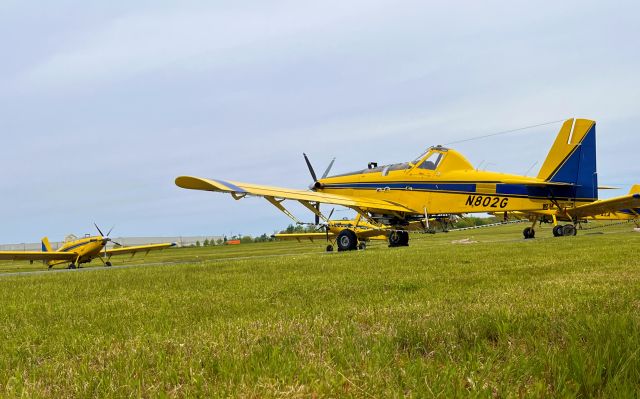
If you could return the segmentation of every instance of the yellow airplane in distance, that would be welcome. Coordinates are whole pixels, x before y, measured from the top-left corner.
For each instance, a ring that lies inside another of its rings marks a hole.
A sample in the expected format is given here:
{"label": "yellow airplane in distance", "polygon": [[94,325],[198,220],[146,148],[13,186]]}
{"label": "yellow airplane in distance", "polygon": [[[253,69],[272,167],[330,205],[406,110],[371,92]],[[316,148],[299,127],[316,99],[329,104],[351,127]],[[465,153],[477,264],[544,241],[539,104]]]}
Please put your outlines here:
{"label": "yellow airplane in distance", "polygon": [[[435,219],[430,219],[430,224],[426,226],[423,220],[410,222],[402,231],[398,231],[391,226],[382,226],[372,224],[363,219],[361,215],[357,215],[355,219],[331,220],[332,211],[327,218],[328,222],[318,226],[326,231],[323,232],[278,233],[271,236],[274,238],[284,240],[296,240],[299,242],[304,239],[308,239],[312,242],[316,239],[325,239],[327,242],[326,251],[331,253],[334,249],[334,243],[339,235],[342,242],[337,243],[339,252],[357,242],[357,249],[364,250],[367,242],[372,240],[389,241],[389,246],[392,247],[404,246],[408,245],[408,240],[404,241],[405,235],[401,232],[426,232],[435,233],[435,229],[431,228],[434,224],[438,224],[445,232],[451,222],[451,217]],[[350,231],[354,234],[344,234],[340,237],[340,233],[345,229]]]}
{"label": "yellow airplane in distance", "polygon": [[67,240],[57,251],[53,251],[51,246],[47,237],[42,238],[42,251],[0,251],[0,260],[26,260],[31,262],[40,261],[48,265],[49,269],[56,265],[63,264],[68,264],[68,269],[74,269],[78,267],[82,264],[91,262],[94,258],[98,258],[103,262],[105,266],[111,266],[110,257],[117,255],[131,254],[132,256],[139,252],[143,252],[147,253],[153,250],[159,250],[175,246],[177,243],[166,243],[137,246],[123,247],[107,249],[106,245],[109,242],[120,245],[108,237],[111,230],[105,236],[96,224],[96,228],[101,235],[95,236],[86,235],[84,238]]}
{"label": "yellow airplane in distance", "polygon": [[[326,222],[327,218],[318,210],[321,203],[343,206],[353,209],[372,225],[393,227],[408,242],[407,225],[413,221],[426,220],[435,215],[524,211],[532,214],[531,225],[523,231],[524,238],[535,238],[535,225],[540,217],[536,212],[555,209],[557,214],[568,219],[571,226],[578,222],[577,215],[611,212],[621,209],[621,203],[625,208],[634,209],[640,207],[640,198],[633,194],[599,202],[596,163],[596,122],[588,119],[568,119],[563,124],[539,172],[536,177],[478,170],[459,152],[439,145],[431,147],[412,161],[381,166],[371,162],[366,169],[328,177],[329,167],[319,180],[306,158],[313,180],[310,190],[293,189],[181,175],[174,181],[180,188],[228,193],[237,200],[250,196],[262,197],[292,219],[299,222],[282,204],[286,200],[297,201]],[[353,231],[346,227],[338,234],[337,245],[342,250],[355,249],[356,245],[340,238],[347,236],[353,237]]]}
{"label": "yellow airplane in distance", "polygon": [[[504,220],[508,220],[511,215],[516,219],[524,218],[529,219],[538,218],[539,221],[545,223],[552,223],[554,226],[552,230],[555,237],[568,236],[576,235],[576,230],[575,226],[566,214],[569,213],[577,224],[585,223],[590,220],[597,221],[625,221],[632,222],[640,229],[640,208],[637,207],[640,199],[640,185],[633,185],[630,190],[627,196],[595,201],[586,213],[579,208],[575,209],[568,209],[565,213],[556,208],[552,208],[547,210],[523,212],[517,211],[508,213],[504,215]],[[610,202],[615,203],[618,208],[617,210],[611,210]],[[567,224],[563,225],[558,222],[570,222]]]}

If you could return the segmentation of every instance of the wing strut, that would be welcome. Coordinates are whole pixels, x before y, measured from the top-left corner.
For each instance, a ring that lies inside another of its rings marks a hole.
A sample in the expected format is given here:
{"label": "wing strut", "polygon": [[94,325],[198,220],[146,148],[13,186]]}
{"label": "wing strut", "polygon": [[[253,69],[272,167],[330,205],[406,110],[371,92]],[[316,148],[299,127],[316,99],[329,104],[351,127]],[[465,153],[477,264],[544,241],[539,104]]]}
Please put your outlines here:
{"label": "wing strut", "polygon": [[280,203],[284,201],[284,199],[280,200],[276,200],[273,196],[264,196],[265,199],[277,208],[287,216],[293,220],[296,224],[304,224],[300,221],[292,214]]}
{"label": "wing strut", "polygon": [[300,203],[320,218],[326,223],[328,223],[328,219],[320,212],[316,206],[311,205],[311,203],[307,201],[299,200],[298,202]]}

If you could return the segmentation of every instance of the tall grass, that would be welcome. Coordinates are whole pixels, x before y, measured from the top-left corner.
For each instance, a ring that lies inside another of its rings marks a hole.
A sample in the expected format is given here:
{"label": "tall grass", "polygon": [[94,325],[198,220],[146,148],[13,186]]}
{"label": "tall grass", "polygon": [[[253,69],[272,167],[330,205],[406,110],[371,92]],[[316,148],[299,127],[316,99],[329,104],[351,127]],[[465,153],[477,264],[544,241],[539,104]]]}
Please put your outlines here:
{"label": "tall grass", "polygon": [[[490,230],[420,236],[407,248],[386,248],[382,243],[354,253],[323,254],[321,244],[274,243],[234,248],[207,248],[159,253],[154,261],[182,262],[199,255],[198,262],[78,272],[0,277],[0,390],[4,396],[91,397],[191,397],[196,396],[239,397],[419,397],[486,396],[635,397],[640,386],[640,274],[638,256],[640,235],[621,228],[616,233],[527,241],[519,239],[520,225]],[[450,242],[473,236],[474,244],[459,245]]]}

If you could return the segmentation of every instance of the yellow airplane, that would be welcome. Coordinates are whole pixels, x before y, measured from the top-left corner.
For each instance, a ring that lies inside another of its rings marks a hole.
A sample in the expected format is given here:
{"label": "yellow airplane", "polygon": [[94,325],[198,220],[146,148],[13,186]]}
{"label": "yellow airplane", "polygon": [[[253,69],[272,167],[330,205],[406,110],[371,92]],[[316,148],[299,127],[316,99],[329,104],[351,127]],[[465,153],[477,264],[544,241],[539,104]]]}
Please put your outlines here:
{"label": "yellow airplane", "polygon": [[[430,216],[458,214],[521,211],[544,211],[554,208],[573,225],[577,222],[576,215],[596,211],[600,213],[618,211],[624,202],[626,209],[640,207],[640,200],[634,194],[594,203],[598,198],[596,163],[596,122],[588,119],[568,119],[563,124],[537,176],[533,177],[478,170],[458,151],[440,146],[431,147],[412,161],[382,166],[370,163],[367,169],[328,177],[329,168],[319,180],[305,155],[314,182],[309,191],[187,176],[177,177],[175,182],[180,188],[228,193],[236,200],[249,196],[261,196],[295,221],[298,220],[282,205],[285,200],[297,201],[326,222],[318,207],[322,203],[344,206],[353,209],[372,225],[391,226],[399,231],[403,241],[409,242],[405,227],[412,221],[428,220]],[[344,250],[357,248],[352,229],[345,228],[338,235],[338,248]],[[525,238],[534,238],[538,216],[534,215],[531,226],[523,231]],[[352,240],[341,240],[348,235]]]}
{"label": "yellow airplane", "polygon": [[[296,240],[299,242],[304,239],[308,239],[312,242],[316,239],[326,239],[327,243],[326,251],[331,253],[334,249],[334,243],[343,230],[350,230],[355,236],[343,234],[341,237],[342,243],[338,242],[338,250],[341,251],[348,247],[350,243],[357,242],[357,248],[361,250],[365,249],[368,241],[374,240],[389,241],[389,247],[406,246],[409,242],[403,240],[404,234],[390,226],[382,225],[375,225],[363,220],[360,214],[355,219],[331,220],[332,211],[327,218],[328,222],[318,226],[326,231],[324,232],[278,233],[271,236],[275,238],[283,240]],[[430,219],[430,226],[425,225],[424,221],[413,221],[406,225],[402,231],[412,232],[426,232],[435,233],[435,231],[431,226],[435,223],[439,224],[445,232],[451,222],[451,217],[437,219]],[[349,243],[344,242],[349,239]]]}
{"label": "yellow airplane", "polygon": [[[547,210],[523,212],[519,211],[506,213],[503,220],[508,220],[510,215],[517,219],[525,218],[530,220],[536,218],[541,222],[546,223],[552,223],[554,226],[552,230],[554,236],[556,237],[576,235],[577,231],[574,223],[578,224],[585,223],[590,220],[599,221],[626,221],[635,223],[636,226],[640,228],[640,208],[638,208],[638,203],[640,199],[640,185],[635,185],[631,187],[628,195],[605,200],[596,201],[590,204],[591,206],[586,210],[578,208],[568,209],[566,211],[553,207]],[[611,210],[610,204],[615,204],[619,209]],[[570,222],[564,225],[557,222]],[[573,218],[571,220],[567,214]]]}
{"label": "yellow airplane", "polygon": [[[98,258],[103,262],[105,266],[111,266],[110,258],[115,255],[132,254],[132,256],[139,252],[143,252],[147,253],[152,250],[160,250],[177,245],[174,243],[167,243],[106,249],[107,242],[114,242],[108,236],[111,231],[105,236],[96,224],[100,236],[86,236],[80,239],[72,239],[67,241],[57,251],[53,251],[47,237],[42,238],[42,251],[0,251],[0,260],[27,260],[31,262],[40,261],[48,265],[49,269],[58,264],[68,264],[68,268],[73,269],[78,268],[82,264],[91,262],[94,258]],[[114,244],[119,245],[115,241]]]}

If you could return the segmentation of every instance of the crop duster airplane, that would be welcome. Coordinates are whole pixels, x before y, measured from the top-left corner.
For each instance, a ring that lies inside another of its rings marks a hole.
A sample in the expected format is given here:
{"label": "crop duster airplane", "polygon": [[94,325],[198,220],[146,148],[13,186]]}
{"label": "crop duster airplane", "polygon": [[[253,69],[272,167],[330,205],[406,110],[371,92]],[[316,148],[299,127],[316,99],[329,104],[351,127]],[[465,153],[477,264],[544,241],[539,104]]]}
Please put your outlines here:
{"label": "crop duster airplane", "polygon": [[[107,242],[113,242],[109,236],[111,229],[105,236],[96,224],[96,227],[100,235],[96,236],[87,236],[80,239],[70,240],[64,243],[57,251],[53,251],[47,237],[42,238],[42,251],[0,251],[0,260],[17,260],[40,261],[47,264],[49,268],[59,264],[68,264],[68,268],[74,269],[82,264],[91,262],[94,258],[98,258],[103,262],[105,266],[111,266],[110,258],[115,255],[133,254],[132,256],[139,252],[143,252],[147,253],[153,250],[160,250],[177,245],[174,243],[167,243],[106,249]],[[114,244],[119,245],[115,241]]]}
{"label": "crop duster airplane", "polygon": [[[525,238],[533,238],[539,211],[553,211],[569,221],[568,225],[574,226],[578,221],[577,215],[599,214],[618,211],[622,206],[634,209],[640,207],[640,195],[632,194],[599,202],[596,165],[596,122],[588,119],[568,119],[563,124],[539,172],[536,177],[476,170],[463,155],[452,149],[441,146],[431,147],[412,161],[381,166],[371,163],[367,169],[328,177],[328,169],[319,180],[310,167],[314,181],[309,191],[187,176],[179,176],[175,182],[180,188],[228,193],[236,200],[249,196],[262,197],[297,222],[297,219],[282,205],[285,200],[297,201],[326,221],[319,209],[321,203],[344,206],[354,210],[373,225],[389,226],[397,230],[402,244],[408,243],[409,235],[406,229],[410,222],[421,220],[428,221],[429,217],[454,214],[523,211],[531,214],[531,226],[523,231]],[[357,234],[351,229],[345,228],[337,235],[338,250],[357,249]]]}
{"label": "crop duster airplane", "polygon": [[[334,249],[334,242],[344,229],[350,229],[355,233],[358,241],[358,249],[365,249],[367,241],[376,240],[389,241],[389,246],[395,246],[408,245],[408,242],[403,244],[400,242],[402,238],[402,234],[397,230],[385,225],[381,226],[372,224],[363,219],[361,215],[357,215],[355,219],[346,219],[336,220],[330,219],[333,213],[333,209],[327,218],[328,222],[318,225],[326,231],[287,233],[278,233],[271,236],[280,240],[296,240],[299,242],[304,239],[308,239],[312,242],[316,239],[326,239],[327,243],[326,251],[331,253]],[[435,233],[435,229],[431,227],[437,224],[441,227],[443,231],[446,231],[455,216],[447,217],[429,220],[431,226],[427,226],[423,220],[411,222],[405,226],[403,231],[412,232],[426,232]]]}
{"label": "crop duster airplane", "polygon": [[[640,185],[633,185],[627,196],[597,201],[591,203],[591,207],[588,212],[583,212],[581,208],[570,209],[566,211],[574,218],[570,220],[566,215],[557,209],[523,212],[516,211],[510,214],[516,219],[526,218],[530,219],[537,217],[541,222],[548,223],[553,223],[553,233],[554,237],[575,235],[577,231],[572,223],[564,225],[558,222],[568,222],[575,221],[578,223],[584,223],[590,220],[601,221],[633,222],[640,229],[640,208],[638,208],[638,203],[640,199]],[[611,210],[611,203],[616,204],[618,210]],[[504,215],[506,221],[510,216],[508,213]],[[598,214],[598,207],[602,209]]]}

